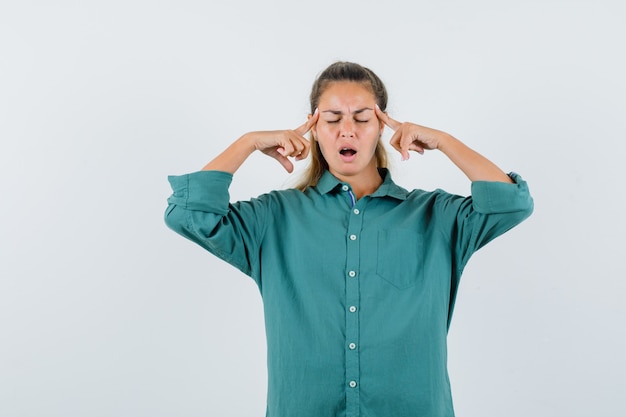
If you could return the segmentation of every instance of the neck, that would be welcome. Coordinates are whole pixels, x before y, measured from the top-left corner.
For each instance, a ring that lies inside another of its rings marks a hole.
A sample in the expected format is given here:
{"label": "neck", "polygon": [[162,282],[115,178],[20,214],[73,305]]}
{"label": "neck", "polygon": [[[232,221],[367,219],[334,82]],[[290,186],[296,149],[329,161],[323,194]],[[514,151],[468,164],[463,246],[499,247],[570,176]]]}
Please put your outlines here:
{"label": "neck", "polygon": [[343,176],[334,174],[338,179],[349,184],[358,199],[373,193],[379,188],[383,181],[377,169],[370,170],[366,173],[362,173],[358,175],[350,176]]}

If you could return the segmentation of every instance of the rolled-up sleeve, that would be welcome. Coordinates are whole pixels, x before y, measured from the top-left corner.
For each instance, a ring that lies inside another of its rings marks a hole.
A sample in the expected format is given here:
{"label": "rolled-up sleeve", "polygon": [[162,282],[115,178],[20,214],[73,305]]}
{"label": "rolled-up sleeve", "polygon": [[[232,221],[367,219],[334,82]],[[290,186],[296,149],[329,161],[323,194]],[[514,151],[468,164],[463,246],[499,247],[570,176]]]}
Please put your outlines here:
{"label": "rolled-up sleeve", "polygon": [[454,243],[454,257],[459,276],[473,253],[497,237],[503,234],[523,221],[530,216],[534,208],[534,203],[527,184],[518,174],[509,174],[514,183],[478,181],[472,183],[472,193],[471,197],[448,196],[439,202],[445,217],[449,220],[441,222],[442,225],[448,224],[450,228],[448,230]]}
{"label": "rolled-up sleeve", "polygon": [[230,197],[228,189],[232,181],[232,174],[219,171],[201,171],[185,175],[168,177],[173,193],[168,199],[168,206],[165,212],[165,222],[169,228],[238,268],[247,275],[252,275],[258,252],[259,243],[265,216],[264,201],[260,199],[232,204],[228,201]]}
{"label": "rolled-up sleeve", "polygon": [[195,173],[177,176],[169,176],[168,180],[172,189],[173,193],[167,200],[169,205],[175,205],[185,209],[224,214],[228,213],[229,194],[228,189],[232,181],[232,174],[226,172],[216,171],[201,171]]}
{"label": "rolled-up sleeve", "polygon": [[527,183],[517,174],[512,173],[508,176],[513,180],[513,184],[500,182],[477,181],[472,183],[472,188],[471,192],[473,201],[473,206],[476,211],[483,214],[496,213],[523,212],[531,214],[533,209],[533,201],[530,195]]}

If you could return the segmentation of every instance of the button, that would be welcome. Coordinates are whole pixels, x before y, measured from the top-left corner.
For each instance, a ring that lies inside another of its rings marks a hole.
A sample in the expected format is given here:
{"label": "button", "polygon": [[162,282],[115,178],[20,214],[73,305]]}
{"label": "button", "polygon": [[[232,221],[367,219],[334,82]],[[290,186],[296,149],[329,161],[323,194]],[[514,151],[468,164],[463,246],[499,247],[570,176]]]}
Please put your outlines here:
{"label": "button", "polygon": [[342,188],[343,191],[348,191],[349,189],[350,188],[346,185],[343,185]]}
{"label": "button", "polygon": [[351,388],[355,388],[357,386],[357,382],[355,381],[351,381],[350,380],[349,385]]}
{"label": "button", "polygon": [[355,277],[356,276],[356,272],[352,270],[353,271],[349,271],[348,275],[351,277]]}
{"label": "button", "polygon": [[350,349],[352,350],[356,349],[356,344],[354,343],[350,343],[349,346]]}
{"label": "button", "polygon": [[357,308],[354,306],[350,306],[349,309],[349,311],[353,313],[357,311]]}
{"label": "button", "polygon": [[356,207],[353,211],[354,214],[357,215],[360,213],[359,209],[356,209]]}
{"label": "button", "polygon": [[354,235],[351,235],[349,236],[350,240],[354,241],[355,240],[357,239],[357,236],[353,234]]}

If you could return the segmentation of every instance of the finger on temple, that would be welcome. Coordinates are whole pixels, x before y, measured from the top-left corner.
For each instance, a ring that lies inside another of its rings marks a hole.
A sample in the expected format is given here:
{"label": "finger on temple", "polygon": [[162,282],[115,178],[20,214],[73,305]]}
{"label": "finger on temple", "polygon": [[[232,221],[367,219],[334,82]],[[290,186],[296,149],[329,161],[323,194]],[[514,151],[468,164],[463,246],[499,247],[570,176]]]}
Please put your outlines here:
{"label": "finger on temple", "polygon": [[400,126],[402,124],[395,120],[390,117],[380,109],[378,105],[376,105],[375,108],[375,112],[378,118],[382,121],[393,130],[397,130]]}
{"label": "finger on temple", "polygon": [[312,116],[308,118],[308,120],[303,124],[294,130],[300,135],[303,135],[309,131],[315,124],[317,121],[319,117],[319,113],[318,109],[316,109]]}

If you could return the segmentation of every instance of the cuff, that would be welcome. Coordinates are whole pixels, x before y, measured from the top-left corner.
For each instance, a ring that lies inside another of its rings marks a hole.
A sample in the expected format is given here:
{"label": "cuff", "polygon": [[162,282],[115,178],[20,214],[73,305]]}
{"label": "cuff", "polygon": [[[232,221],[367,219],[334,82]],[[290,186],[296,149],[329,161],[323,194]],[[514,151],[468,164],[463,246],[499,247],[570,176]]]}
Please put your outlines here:
{"label": "cuff", "polygon": [[232,181],[232,174],[220,171],[200,171],[194,173],[177,176],[168,176],[168,180],[171,186],[173,193],[168,199],[168,203],[176,205],[186,209],[210,212],[224,214],[228,213],[228,206],[230,197],[228,189]]}
{"label": "cuff", "polygon": [[533,201],[530,195],[527,183],[517,174],[512,172],[508,174],[514,183],[479,181],[473,182],[471,190],[474,209],[482,213],[503,213],[530,210],[533,208]]}

